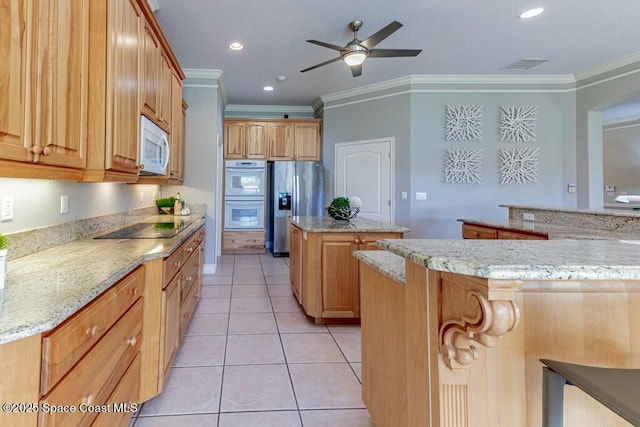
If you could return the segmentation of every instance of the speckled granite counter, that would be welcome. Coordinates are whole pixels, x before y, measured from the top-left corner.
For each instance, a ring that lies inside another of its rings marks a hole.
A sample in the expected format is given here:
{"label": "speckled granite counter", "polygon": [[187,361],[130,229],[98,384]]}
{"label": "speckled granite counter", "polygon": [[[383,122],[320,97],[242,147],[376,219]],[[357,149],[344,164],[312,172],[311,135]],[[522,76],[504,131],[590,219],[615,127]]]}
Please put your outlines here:
{"label": "speckled granite counter", "polygon": [[640,230],[632,230],[623,232],[619,231],[613,231],[594,228],[585,228],[568,225],[550,224],[537,221],[526,221],[514,219],[506,219],[484,220],[459,219],[458,221],[468,224],[497,228],[518,232],[528,232],[546,234],[550,240],[559,239],[640,239]]}
{"label": "speckled granite counter", "polygon": [[[0,318],[0,344],[47,331],[57,326],[143,262],[148,260],[167,256],[177,248],[205,223],[204,218],[193,216],[180,218],[193,222],[175,237],[168,239],[141,239],[97,240],[90,237],[74,241],[27,256],[22,257],[8,263],[8,272],[4,290],[0,292],[2,304]],[[147,217],[142,222],[166,221],[167,215]]]}
{"label": "speckled granite counter", "polygon": [[405,269],[405,259],[402,257],[387,251],[355,251],[353,255],[361,261],[379,271],[393,280],[404,285],[406,280]]}
{"label": "speckled granite counter", "polygon": [[640,280],[640,241],[596,240],[560,240],[538,241],[496,240],[425,240],[406,239],[402,240],[378,240],[378,246],[430,269],[492,279],[538,280]]}
{"label": "speckled granite counter", "polygon": [[378,232],[382,233],[386,232],[405,233],[411,230],[405,227],[398,226],[362,218],[357,218],[353,219],[349,222],[338,222],[329,217],[309,216],[293,216],[291,223],[304,231],[321,233],[330,232]]}

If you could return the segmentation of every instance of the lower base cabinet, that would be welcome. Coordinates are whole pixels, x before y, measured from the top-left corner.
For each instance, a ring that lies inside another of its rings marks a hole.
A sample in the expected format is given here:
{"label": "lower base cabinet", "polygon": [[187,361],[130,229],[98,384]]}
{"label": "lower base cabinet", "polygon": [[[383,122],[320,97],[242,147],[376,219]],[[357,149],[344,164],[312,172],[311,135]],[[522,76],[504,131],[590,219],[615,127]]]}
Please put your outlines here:
{"label": "lower base cabinet", "polygon": [[318,324],[337,319],[351,319],[356,320],[360,318],[360,277],[358,260],[351,254],[356,250],[373,250],[380,249],[375,244],[378,239],[403,239],[403,233],[362,233],[308,232],[291,225],[291,282],[293,291],[306,313]]}

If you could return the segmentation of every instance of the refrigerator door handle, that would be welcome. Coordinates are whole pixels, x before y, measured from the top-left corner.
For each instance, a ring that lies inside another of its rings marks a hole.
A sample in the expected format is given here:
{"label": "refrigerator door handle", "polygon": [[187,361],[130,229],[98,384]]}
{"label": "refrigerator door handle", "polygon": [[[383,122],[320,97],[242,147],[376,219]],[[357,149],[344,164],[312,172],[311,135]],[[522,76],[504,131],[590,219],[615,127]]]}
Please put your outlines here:
{"label": "refrigerator door handle", "polygon": [[298,216],[300,208],[299,203],[300,205],[299,186],[299,176],[294,174],[293,179],[293,199],[292,204],[293,208],[292,213],[293,216]]}

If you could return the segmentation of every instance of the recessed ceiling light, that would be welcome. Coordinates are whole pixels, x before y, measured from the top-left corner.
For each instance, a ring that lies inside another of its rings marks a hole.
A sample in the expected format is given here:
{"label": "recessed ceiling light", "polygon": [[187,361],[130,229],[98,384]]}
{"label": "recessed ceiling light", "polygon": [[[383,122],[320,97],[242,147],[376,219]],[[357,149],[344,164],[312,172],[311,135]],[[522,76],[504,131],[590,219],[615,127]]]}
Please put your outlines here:
{"label": "recessed ceiling light", "polygon": [[239,51],[237,50],[242,50],[244,46],[243,45],[242,43],[238,42],[231,42],[228,47],[232,50]]}
{"label": "recessed ceiling light", "polygon": [[272,91],[275,89],[271,86],[266,86],[262,89],[265,91]]}
{"label": "recessed ceiling light", "polygon": [[520,14],[518,18],[525,19],[532,18],[541,14],[544,10],[544,8],[540,7],[536,8],[534,8],[526,11]]}

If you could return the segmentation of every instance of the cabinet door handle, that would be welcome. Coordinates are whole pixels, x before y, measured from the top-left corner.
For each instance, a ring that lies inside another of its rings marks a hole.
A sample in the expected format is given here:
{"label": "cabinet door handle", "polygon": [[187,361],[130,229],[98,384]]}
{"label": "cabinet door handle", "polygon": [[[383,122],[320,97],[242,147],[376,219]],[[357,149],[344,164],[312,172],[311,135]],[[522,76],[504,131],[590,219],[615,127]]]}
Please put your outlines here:
{"label": "cabinet door handle", "polygon": [[358,238],[355,238],[354,241],[355,244],[359,244],[359,242],[360,242]]}
{"label": "cabinet door handle", "polygon": [[131,337],[127,340],[127,344],[133,347],[134,346],[135,346],[137,342],[137,338],[134,336],[132,337]]}
{"label": "cabinet door handle", "polygon": [[367,242],[367,240],[365,239],[361,239],[360,242],[362,244],[366,244]]}
{"label": "cabinet door handle", "polygon": [[93,325],[86,329],[86,335],[89,337],[94,337],[96,334],[98,330],[98,326],[97,325]]}
{"label": "cabinet door handle", "polygon": [[132,288],[134,289],[130,289],[128,293],[129,293],[130,296],[136,296],[138,293],[138,288]]}

